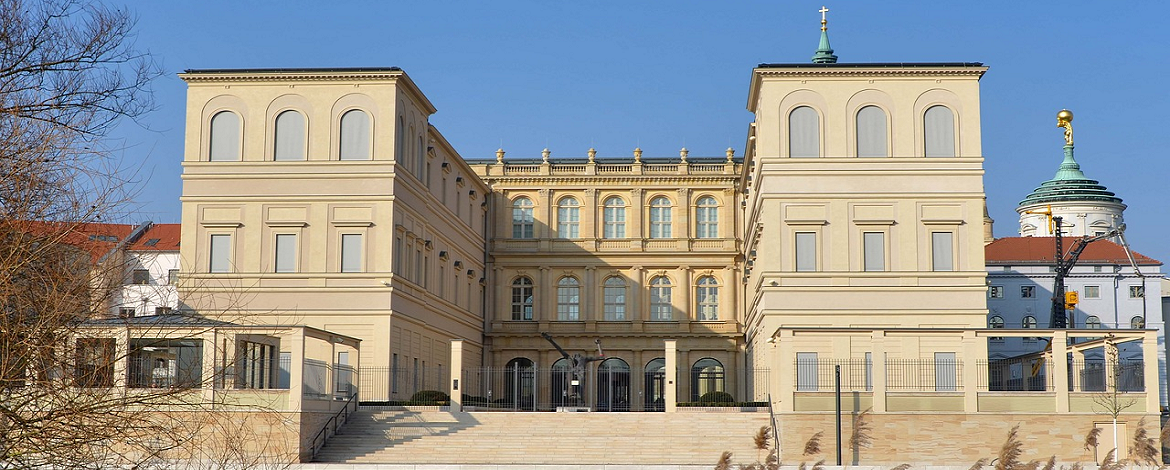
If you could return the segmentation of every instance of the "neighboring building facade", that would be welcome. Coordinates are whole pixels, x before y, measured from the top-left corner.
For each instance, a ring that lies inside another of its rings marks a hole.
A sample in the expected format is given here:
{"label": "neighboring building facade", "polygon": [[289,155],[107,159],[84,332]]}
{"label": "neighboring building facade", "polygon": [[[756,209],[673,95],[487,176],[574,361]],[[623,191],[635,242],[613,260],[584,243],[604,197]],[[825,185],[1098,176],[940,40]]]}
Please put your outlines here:
{"label": "neighboring building facade", "polygon": [[744,397],[746,381],[741,324],[740,211],[735,193],[740,166],[729,148],[725,158],[689,158],[684,148],[678,160],[642,160],[642,150],[634,150],[634,159],[597,158],[591,148],[586,159],[552,161],[547,149],[541,160],[504,161],[501,149],[495,162],[473,162],[472,167],[489,187],[488,312],[484,333],[490,354],[484,365],[491,367],[536,367],[534,399],[538,405],[561,406],[567,401],[569,378],[562,372],[570,363],[540,335],[546,331],[570,353],[596,351],[595,340],[600,340],[606,359],[600,362],[595,384],[586,384],[586,401],[603,409],[654,409],[663,403],[664,338],[679,341],[679,367],[691,376],[679,381],[679,400],[696,401],[706,393],[721,391]]}
{"label": "neighboring building facade", "polygon": [[192,310],[213,318],[258,324],[304,324],[365,340],[361,361],[370,371],[367,392],[384,394],[383,399],[406,399],[416,390],[441,388],[452,338],[465,339],[464,351],[473,358],[481,354],[483,315],[481,278],[484,271],[484,185],[427,119],[436,110],[405,73],[396,68],[338,69],[190,70],[180,75],[188,84],[186,147],[183,166],[182,297]]}
{"label": "neighboring building facade", "polygon": [[177,289],[180,266],[179,244],[181,224],[154,224],[148,222],[134,231],[133,236],[119,247],[122,252],[125,277],[121,289],[114,293],[111,299],[111,315],[126,317],[167,314],[180,308]]}

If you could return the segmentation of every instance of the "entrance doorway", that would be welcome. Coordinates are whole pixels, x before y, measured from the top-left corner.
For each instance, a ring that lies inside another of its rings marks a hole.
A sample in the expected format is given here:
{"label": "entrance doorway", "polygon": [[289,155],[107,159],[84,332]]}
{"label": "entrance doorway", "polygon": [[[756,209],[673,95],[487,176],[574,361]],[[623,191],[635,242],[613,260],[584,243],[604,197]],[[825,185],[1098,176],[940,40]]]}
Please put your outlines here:
{"label": "entrance doorway", "polygon": [[597,371],[597,395],[598,399],[597,406],[597,411],[629,411],[630,401],[630,367],[624,360],[617,358],[610,358],[601,363]]}

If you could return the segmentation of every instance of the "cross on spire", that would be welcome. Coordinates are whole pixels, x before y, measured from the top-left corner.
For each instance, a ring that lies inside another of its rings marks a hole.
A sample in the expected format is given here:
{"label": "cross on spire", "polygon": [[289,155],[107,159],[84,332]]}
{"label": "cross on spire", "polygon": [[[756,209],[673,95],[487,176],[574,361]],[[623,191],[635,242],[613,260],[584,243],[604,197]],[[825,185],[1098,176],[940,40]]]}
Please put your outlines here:
{"label": "cross on spire", "polygon": [[819,11],[822,15],[822,21],[821,19],[822,26],[822,30],[826,30],[827,21],[826,16],[826,12],[830,11],[826,6],[822,6],[822,7]]}

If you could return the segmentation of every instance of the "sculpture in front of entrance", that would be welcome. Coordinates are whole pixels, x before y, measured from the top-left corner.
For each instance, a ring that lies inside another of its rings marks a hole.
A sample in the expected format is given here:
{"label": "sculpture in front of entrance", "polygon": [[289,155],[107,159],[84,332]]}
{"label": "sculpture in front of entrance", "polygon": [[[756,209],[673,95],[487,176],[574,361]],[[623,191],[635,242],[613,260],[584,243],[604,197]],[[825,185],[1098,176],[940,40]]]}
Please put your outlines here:
{"label": "sculpture in front of entrance", "polygon": [[571,355],[557,343],[553,339],[547,332],[542,332],[541,336],[556,348],[569,363],[570,381],[570,387],[566,405],[570,406],[579,407],[585,406],[583,398],[580,392],[582,380],[585,375],[587,365],[591,362],[602,361],[606,359],[600,343],[600,339],[595,339],[598,355],[596,356],[588,356],[577,353]]}

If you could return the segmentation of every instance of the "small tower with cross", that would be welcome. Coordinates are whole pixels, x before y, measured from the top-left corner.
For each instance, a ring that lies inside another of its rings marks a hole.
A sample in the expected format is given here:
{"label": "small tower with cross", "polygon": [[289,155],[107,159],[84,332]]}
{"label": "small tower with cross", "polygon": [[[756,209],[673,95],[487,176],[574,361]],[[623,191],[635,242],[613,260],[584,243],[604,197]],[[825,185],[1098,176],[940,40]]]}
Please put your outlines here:
{"label": "small tower with cross", "polygon": [[822,15],[821,24],[821,35],[818,48],[812,59],[813,63],[823,64],[836,63],[838,57],[833,54],[833,50],[830,46],[829,40],[827,34],[827,22],[826,13],[830,10],[823,5],[819,11]]}

